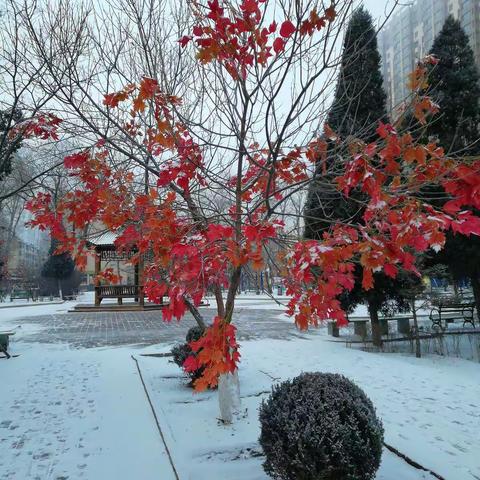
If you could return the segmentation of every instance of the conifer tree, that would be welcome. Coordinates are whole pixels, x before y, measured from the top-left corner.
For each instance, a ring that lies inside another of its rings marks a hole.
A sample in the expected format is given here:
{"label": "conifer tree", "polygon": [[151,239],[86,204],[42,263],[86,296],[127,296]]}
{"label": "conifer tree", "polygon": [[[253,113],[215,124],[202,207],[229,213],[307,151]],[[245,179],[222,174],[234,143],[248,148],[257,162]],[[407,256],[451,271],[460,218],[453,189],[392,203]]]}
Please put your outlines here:
{"label": "conifer tree", "polygon": [[58,242],[52,240],[48,258],[43,266],[41,273],[42,277],[55,279],[57,280],[59,295],[61,299],[63,297],[62,286],[62,280],[69,278],[73,273],[75,269],[75,264],[70,254],[68,253],[55,254],[55,252]]}
{"label": "conifer tree", "polygon": [[[450,16],[436,38],[430,51],[438,60],[438,64],[433,67],[429,76],[432,96],[440,108],[440,113],[426,126],[426,134],[436,138],[450,156],[457,158],[464,158],[467,163],[470,157],[480,154],[480,111],[479,102],[480,94],[479,75],[474,59],[474,54],[468,38],[459,21]],[[453,278],[458,281],[465,277],[470,279],[474,294],[478,312],[480,312],[480,240],[478,236],[467,237],[460,234],[448,233],[446,247],[441,253],[433,257],[433,261],[447,265]],[[437,192],[439,201],[445,201],[445,192]]]}
{"label": "conifer tree", "polygon": [[479,131],[480,115],[479,100],[480,96],[479,75],[475,63],[473,50],[470,46],[468,37],[459,21],[449,16],[434,42],[430,51],[438,60],[438,64],[433,66],[429,75],[430,93],[440,108],[440,113],[433,117],[427,128],[428,135],[436,137],[441,145],[450,156],[468,156],[480,153],[480,144]]}
{"label": "conifer tree", "polygon": [[[378,49],[376,33],[371,16],[367,10],[361,7],[353,12],[345,36],[340,70],[334,98],[327,117],[326,122],[338,136],[344,139],[351,135],[363,139],[367,144],[372,140],[379,121],[386,118],[386,95],[382,86],[381,59]],[[326,178],[322,173],[322,166],[319,165],[316,174],[316,179],[310,186],[305,207],[305,237],[317,239],[337,220],[361,219],[361,210],[353,195],[348,203],[335,189],[331,178]],[[336,176],[337,165],[342,164],[343,150],[331,145],[329,152],[328,177]]]}
{"label": "conifer tree", "polygon": [[[369,143],[374,140],[378,122],[386,119],[386,99],[381,71],[381,58],[378,50],[376,32],[371,16],[367,10],[361,7],[353,13],[345,35],[341,66],[334,99],[326,120],[330,128],[343,139],[353,136]],[[327,179],[322,173],[322,165],[317,168],[316,177],[309,190],[305,207],[305,238],[318,239],[336,222],[362,223],[363,205],[361,192],[352,192],[348,200],[335,189],[335,182],[330,178],[335,176],[345,154],[341,148],[331,145],[329,151]],[[350,313],[357,304],[363,301],[367,303],[372,323],[373,340],[376,345],[381,345],[381,333],[379,319],[379,312],[391,313],[408,309],[408,303],[398,292],[403,285],[404,276],[400,275],[397,279],[391,279],[381,272],[375,275],[375,288],[366,292],[361,287],[362,271],[358,269],[355,286],[352,291],[344,293],[340,298],[343,308]]]}
{"label": "conifer tree", "polygon": [[15,110],[0,110],[0,181],[10,174],[12,170],[12,161],[15,154],[21,146],[21,136],[18,136],[12,140],[9,136],[12,126],[22,118],[22,112],[17,109]]}

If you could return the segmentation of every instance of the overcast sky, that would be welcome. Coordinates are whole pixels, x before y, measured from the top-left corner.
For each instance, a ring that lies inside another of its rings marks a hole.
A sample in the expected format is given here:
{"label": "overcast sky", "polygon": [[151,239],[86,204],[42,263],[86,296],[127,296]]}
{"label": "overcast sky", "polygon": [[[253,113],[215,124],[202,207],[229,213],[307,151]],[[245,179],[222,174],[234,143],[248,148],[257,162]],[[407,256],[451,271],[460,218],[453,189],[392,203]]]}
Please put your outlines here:
{"label": "overcast sky", "polygon": [[[386,15],[390,12],[394,4],[394,0],[364,0],[363,2],[366,7],[371,13],[377,23],[385,19]],[[407,4],[409,2],[402,2],[403,4]]]}

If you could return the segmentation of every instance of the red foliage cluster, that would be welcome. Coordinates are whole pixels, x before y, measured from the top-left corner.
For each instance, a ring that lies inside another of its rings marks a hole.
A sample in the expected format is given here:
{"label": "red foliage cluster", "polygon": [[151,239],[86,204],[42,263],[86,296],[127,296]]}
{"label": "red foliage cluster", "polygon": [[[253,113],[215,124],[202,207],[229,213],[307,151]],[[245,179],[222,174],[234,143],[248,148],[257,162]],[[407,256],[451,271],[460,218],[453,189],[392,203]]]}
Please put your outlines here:
{"label": "red foliage cluster", "polygon": [[50,139],[54,140],[58,140],[57,130],[62,120],[50,113],[41,113],[30,119],[22,121],[15,125],[9,132],[9,137],[12,139],[19,136],[24,139],[37,138],[44,140]]}
{"label": "red foliage cluster", "polygon": [[210,0],[207,7],[208,13],[199,15],[205,22],[194,27],[191,35],[187,35],[178,40],[183,48],[193,40],[198,48],[197,58],[203,63],[208,63],[215,60],[221,62],[230,75],[235,79],[246,79],[248,67],[255,65],[265,66],[269,58],[283,52],[289,38],[295,36],[298,31],[299,36],[312,35],[314,31],[322,29],[328,22],[332,22],[336,15],[333,4],[326,9],[323,16],[319,16],[315,8],[310,14],[310,18],[304,21],[299,29],[290,19],[283,21],[277,34],[277,24],[274,20],[267,28],[262,26],[264,16],[261,9],[267,0],[243,0],[236,11],[224,8],[219,0]]}
{"label": "red foliage cluster", "polygon": [[[133,253],[132,263],[148,257],[144,282],[147,298],[158,302],[167,295],[170,305],[162,311],[165,320],[179,319],[186,313],[189,302],[197,306],[211,286],[227,286],[232,269],[248,264],[261,269],[263,262],[262,248],[282,230],[283,223],[272,221],[267,205],[272,198],[281,199],[283,190],[294,189],[308,178],[307,171],[312,162],[319,161],[326,167],[327,140],[315,138],[309,145],[276,155],[254,143],[247,153],[249,167],[240,180],[241,196],[230,209],[231,217],[242,222],[231,226],[214,219],[201,219],[183,214],[178,202],[190,203],[192,182],[206,183],[202,151],[184,126],[173,120],[172,108],[181,101],[162,92],[156,80],[144,77],[141,82],[105,96],[105,105],[130,111],[130,119],[124,127],[126,133],[141,139],[159,166],[157,186],[146,193],[135,193],[133,171],[111,170],[108,160],[108,150],[103,139],[91,148],[66,157],[65,166],[79,182],[79,187],[68,193],[54,211],[49,194],[40,194],[27,205],[34,214],[33,225],[50,230],[62,250],[72,252],[79,263],[84,264],[85,242],[76,235],[94,221],[119,234],[116,245],[119,250]],[[433,143],[418,146],[409,134],[399,135],[393,125],[381,123],[377,131],[379,141],[366,145],[358,140],[350,143],[351,157],[345,161],[345,171],[337,180],[338,190],[348,197],[355,188],[367,197],[363,225],[336,225],[319,241],[298,241],[284,257],[287,292],[291,297],[288,311],[301,329],[329,318],[346,321],[337,297],[340,293],[353,287],[355,265],[360,264],[364,270],[363,288],[373,288],[373,272],[382,271],[394,278],[400,268],[415,272],[415,255],[429,248],[439,249],[443,246],[448,228],[466,235],[480,235],[480,220],[461,208],[480,207],[480,162],[459,163],[445,157],[443,150]],[[268,41],[278,28],[274,22],[269,28],[261,28],[261,0],[243,0],[238,11],[221,7],[219,0],[210,0],[206,15],[200,16],[206,25],[195,25],[193,35],[182,39],[183,45],[195,38],[200,62],[218,61],[235,78],[244,78],[249,65],[265,65],[272,48],[279,54],[288,38],[310,35],[336,17],[333,8],[327,9],[321,18],[314,10],[305,22],[296,26],[289,20],[283,22],[272,47]],[[234,325],[218,316],[201,339],[191,345],[198,354],[184,365],[192,371],[204,366],[204,376],[195,386],[200,389],[215,385],[219,374],[235,371],[239,356]],[[415,112],[421,121],[435,112],[436,106],[419,92],[425,87],[426,69],[421,64],[411,77],[416,91]],[[430,185],[441,185],[453,197],[442,211],[422,201],[421,190]],[[154,126],[143,132],[139,118],[147,108],[154,119]],[[254,211],[240,218],[239,211],[246,211],[253,200],[260,202]],[[341,140],[325,125],[325,139],[336,142]],[[114,281],[113,272],[103,272],[103,280]],[[237,186],[237,179],[233,178],[225,187]]]}
{"label": "red foliage cluster", "polygon": [[[462,207],[480,208],[480,162],[460,163],[446,157],[442,149],[435,144],[417,145],[409,133],[399,135],[393,125],[380,123],[377,131],[379,141],[368,145],[358,141],[349,145],[353,157],[345,164],[345,173],[337,179],[338,187],[347,198],[353,189],[361,190],[368,198],[362,224],[353,229],[345,226],[335,226],[322,242],[300,242],[285,258],[287,265],[287,292],[293,296],[289,304],[289,314],[295,317],[298,327],[305,328],[327,318],[335,319],[341,324],[345,322],[345,316],[336,297],[344,290],[353,288],[353,277],[354,265],[358,262],[363,268],[363,289],[373,288],[373,272],[384,271],[386,275],[395,278],[400,268],[418,274],[415,265],[416,255],[430,248],[438,250],[443,247],[447,229],[466,235],[480,235],[480,219],[469,210],[461,211]],[[422,199],[422,189],[437,184],[453,197],[440,211]],[[436,109],[433,105],[428,114],[434,114]]]}
{"label": "red foliage cluster", "polygon": [[[260,149],[259,144],[252,144],[247,158],[248,162],[248,169],[242,176],[241,183],[242,187],[242,200],[250,202],[256,194],[260,195],[263,199],[272,197],[278,200],[283,198],[283,190],[294,184],[300,184],[308,180],[308,163],[314,163],[320,159],[326,160],[327,142],[319,138],[311,141],[309,145],[305,148],[296,147],[288,152],[282,154],[274,161],[268,149]],[[237,176],[232,176],[227,184],[232,187],[236,185]],[[260,209],[259,213],[264,211]]]}
{"label": "red foliage cluster", "polygon": [[199,340],[191,342],[190,346],[197,355],[188,357],[183,366],[187,372],[192,372],[204,367],[205,371],[202,377],[198,379],[193,383],[196,390],[204,390],[209,387],[215,387],[218,383],[219,374],[232,373],[236,370],[239,359],[240,359],[239,346],[236,340],[236,327],[231,324],[225,323],[223,319],[219,317],[215,317],[213,323]]}

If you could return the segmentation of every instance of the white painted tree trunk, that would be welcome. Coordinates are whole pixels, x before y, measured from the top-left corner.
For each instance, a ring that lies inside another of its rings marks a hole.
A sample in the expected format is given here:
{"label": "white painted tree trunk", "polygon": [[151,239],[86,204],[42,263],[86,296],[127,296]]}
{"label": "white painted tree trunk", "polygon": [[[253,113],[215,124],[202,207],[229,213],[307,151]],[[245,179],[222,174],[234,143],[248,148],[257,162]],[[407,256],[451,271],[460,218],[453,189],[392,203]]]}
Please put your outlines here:
{"label": "white painted tree trunk", "polygon": [[241,404],[239,378],[237,369],[233,374],[231,373],[223,374],[219,376],[218,389],[218,393],[220,413],[222,421],[227,424],[232,423],[234,415],[240,412]]}

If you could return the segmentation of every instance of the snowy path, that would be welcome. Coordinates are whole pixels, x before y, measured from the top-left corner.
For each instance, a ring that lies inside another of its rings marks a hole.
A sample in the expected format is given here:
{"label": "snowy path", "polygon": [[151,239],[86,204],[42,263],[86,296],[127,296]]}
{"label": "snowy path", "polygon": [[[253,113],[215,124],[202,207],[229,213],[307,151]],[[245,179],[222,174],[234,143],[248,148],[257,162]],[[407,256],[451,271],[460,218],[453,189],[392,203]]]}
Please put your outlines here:
{"label": "snowy path", "polygon": [[128,350],[70,350],[64,346],[22,344],[20,357],[0,363],[0,376],[2,383],[2,397],[0,405],[0,480],[52,480],[137,478],[140,471],[142,480],[158,479],[173,480],[173,474],[156,427],[134,364]]}

